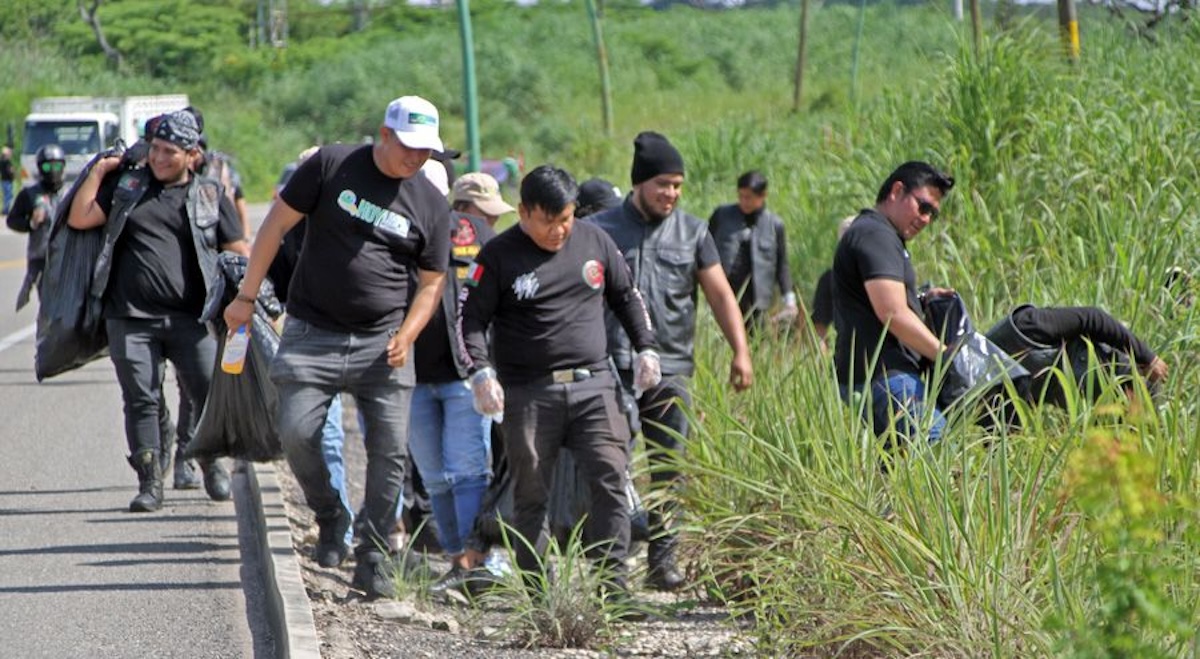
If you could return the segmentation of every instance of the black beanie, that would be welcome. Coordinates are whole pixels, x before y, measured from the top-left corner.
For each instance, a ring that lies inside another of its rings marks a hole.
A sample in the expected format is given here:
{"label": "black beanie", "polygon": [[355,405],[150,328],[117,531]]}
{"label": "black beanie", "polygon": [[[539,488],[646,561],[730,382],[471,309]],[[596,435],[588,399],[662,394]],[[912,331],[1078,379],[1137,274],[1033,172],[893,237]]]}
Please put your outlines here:
{"label": "black beanie", "polygon": [[685,170],[682,156],[679,152],[668,140],[665,136],[653,131],[645,131],[638,134],[634,141],[634,156],[631,171],[631,181],[633,185],[637,185],[656,176],[666,173],[675,174],[683,174]]}

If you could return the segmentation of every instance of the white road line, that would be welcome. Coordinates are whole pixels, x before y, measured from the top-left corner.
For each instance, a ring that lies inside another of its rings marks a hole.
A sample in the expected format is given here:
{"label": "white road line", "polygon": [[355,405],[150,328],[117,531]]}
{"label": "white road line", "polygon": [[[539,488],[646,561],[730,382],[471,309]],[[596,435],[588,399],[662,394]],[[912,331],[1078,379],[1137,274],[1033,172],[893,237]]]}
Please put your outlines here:
{"label": "white road line", "polygon": [[36,325],[30,325],[4,338],[0,339],[0,352],[1,352],[26,339],[32,336],[36,333]]}

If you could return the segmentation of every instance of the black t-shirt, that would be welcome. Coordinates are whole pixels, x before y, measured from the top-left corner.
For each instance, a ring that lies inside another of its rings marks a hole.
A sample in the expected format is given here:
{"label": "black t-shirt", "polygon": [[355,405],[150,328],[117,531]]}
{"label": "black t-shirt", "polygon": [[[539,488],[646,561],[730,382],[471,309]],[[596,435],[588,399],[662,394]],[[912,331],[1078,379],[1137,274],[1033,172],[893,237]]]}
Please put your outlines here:
{"label": "black t-shirt", "polygon": [[1148,365],[1156,358],[1155,352],[1112,315],[1096,307],[1035,307],[1030,305],[1021,307],[1012,313],[1012,320],[1017,329],[1036,342],[1049,345],[1063,344],[1076,339],[1085,338],[1094,343],[1104,343],[1115,349],[1131,351],[1137,364]]}
{"label": "black t-shirt", "polygon": [[811,323],[827,326],[833,325],[834,315],[833,288],[833,272],[831,268],[821,274],[817,282],[812,304]]}
{"label": "black t-shirt", "polygon": [[634,287],[628,266],[612,239],[596,225],[577,221],[562,250],[548,253],[537,246],[518,225],[502,233],[483,247],[468,275],[468,293],[463,307],[460,334],[471,360],[470,371],[491,364],[485,330],[491,325],[495,367],[504,384],[527,382],[547,375],[553,370],[601,365],[608,359],[604,311],[606,302],[625,328],[637,350],[656,346],[649,318],[640,294]]}
{"label": "black t-shirt", "polygon": [[[165,186],[150,175],[145,193],[131,212],[114,247],[112,270],[105,295],[104,315],[110,318],[159,318],[176,315],[200,316],[205,298],[206,287],[197,256],[186,205],[189,185]],[[217,230],[217,246],[242,239],[241,224],[230,201],[221,194]],[[112,210],[114,192],[123,176],[107,176],[101,186],[95,199],[107,216]]]}
{"label": "black t-shirt", "polygon": [[[457,316],[448,320],[443,304],[439,305],[434,314],[415,342],[414,349],[414,364],[417,381],[421,383],[441,383],[457,381],[460,377],[450,341],[457,341],[455,326]],[[446,294],[456,300],[453,309],[457,313],[457,291],[465,282],[470,267],[484,244],[496,236],[495,232],[483,219],[455,212],[452,216],[452,226],[450,234],[451,252],[451,271],[448,275]],[[450,281],[450,277],[454,278],[455,285]]]}
{"label": "black t-shirt", "polygon": [[374,164],[371,145],[335,145],[324,147],[301,164],[279,195],[288,206],[306,215],[306,236],[288,292],[288,313],[325,329],[344,332],[376,332],[399,326],[408,306],[417,270],[445,272],[449,253],[449,207],[443,195],[420,174],[406,179],[389,178]]}
{"label": "black t-shirt", "polygon": [[[904,283],[908,299],[908,306],[920,317],[922,313],[916,291],[916,276],[905,243],[885,216],[872,209],[865,209],[840,240],[836,249],[833,266],[833,284],[834,312],[839,324],[835,350],[835,368],[839,384],[858,387],[884,371],[917,373],[921,371],[919,354],[903,345],[890,333],[876,316],[866,292],[865,282],[875,279],[889,279]],[[873,373],[867,371],[882,336],[883,342]]]}

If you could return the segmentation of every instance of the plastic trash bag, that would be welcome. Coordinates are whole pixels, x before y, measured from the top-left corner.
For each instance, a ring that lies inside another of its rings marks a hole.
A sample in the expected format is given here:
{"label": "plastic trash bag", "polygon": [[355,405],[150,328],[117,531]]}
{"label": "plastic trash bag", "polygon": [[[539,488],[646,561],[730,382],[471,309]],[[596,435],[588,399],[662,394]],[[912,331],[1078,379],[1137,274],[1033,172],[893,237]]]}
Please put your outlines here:
{"label": "plastic trash bag", "polygon": [[79,188],[98,159],[122,152],[117,149],[98,154],[83,169],[58,206],[51,225],[45,266],[39,286],[39,306],[36,323],[35,374],[38,381],[78,368],[108,354],[108,342],[100,311],[101,300],[89,296],[96,262],[103,245],[105,233],[103,226],[85,230],[75,229],[67,225],[67,215]]}
{"label": "plastic trash bag", "polygon": [[957,403],[975,401],[1000,386],[1006,379],[1016,382],[1029,379],[1030,373],[1013,358],[974,328],[961,298],[956,295],[927,298],[924,305],[927,325],[948,347],[948,359],[938,395],[938,406],[944,410]]}
{"label": "plastic trash bag", "polygon": [[217,338],[219,348],[211,385],[195,433],[186,450],[187,457],[212,458],[226,456],[260,462],[275,460],[283,456],[277,422],[279,400],[278,391],[269,376],[270,363],[278,349],[280,338],[266,309],[278,307],[268,283],[264,283],[251,320],[249,347],[242,372],[236,375],[224,372],[219,366],[224,354],[227,329],[222,318],[223,309],[234,297],[245,269],[246,257],[224,252],[218,259],[218,280],[211,285],[201,320],[207,322]]}

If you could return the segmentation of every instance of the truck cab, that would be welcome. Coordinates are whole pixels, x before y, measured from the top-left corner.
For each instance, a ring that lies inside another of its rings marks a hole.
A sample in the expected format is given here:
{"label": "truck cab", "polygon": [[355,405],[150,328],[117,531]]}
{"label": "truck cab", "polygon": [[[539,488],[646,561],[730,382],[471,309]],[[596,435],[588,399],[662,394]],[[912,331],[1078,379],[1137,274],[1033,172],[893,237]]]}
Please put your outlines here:
{"label": "truck cab", "polygon": [[29,185],[36,177],[36,153],[42,147],[49,144],[57,144],[62,148],[66,158],[64,177],[65,184],[69,186],[78,176],[83,167],[99,152],[114,142],[119,135],[117,118],[115,114],[100,112],[86,115],[45,113],[31,114],[26,119],[20,160],[22,185]]}

